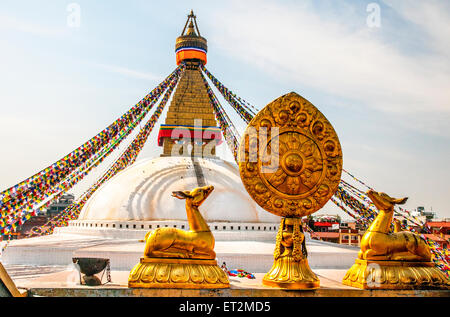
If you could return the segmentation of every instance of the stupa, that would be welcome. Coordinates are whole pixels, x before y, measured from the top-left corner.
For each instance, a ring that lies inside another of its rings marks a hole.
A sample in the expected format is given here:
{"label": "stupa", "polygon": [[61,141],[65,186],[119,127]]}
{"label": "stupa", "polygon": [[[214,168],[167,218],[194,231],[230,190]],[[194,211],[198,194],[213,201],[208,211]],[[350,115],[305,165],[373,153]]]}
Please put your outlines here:
{"label": "stupa", "polygon": [[249,196],[242,185],[237,166],[217,157],[215,147],[222,142],[220,129],[217,124],[199,68],[200,64],[206,64],[206,39],[200,36],[195,16],[192,11],[181,34],[177,39],[175,48],[177,65],[184,61],[186,68],[179,81],[170,104],[164,124],[161,124],[158,136],[158,145],[163,147],[163,152],[159,158],[144,158],[117,175],[98,190],[83,208],[77,220],[71,222],[68,228],[61,228],[60,231],[73,231],[81,228],[97,232],[99,228],[110,237],[129,237],[129,231],[122,235],[120,229],[140,229],[144,232],[163,226],[175,226],[183,229],[188,227],[183,203],[171,197],[173,191],[189,189],[212,184],[215,188],[214,194],[203,205],[205,219],[215,231],[230,231],[227,239],[234,239],[232,232],[261,232],[260,236],[272,236],[277,229],[277,218],[264,212]]}

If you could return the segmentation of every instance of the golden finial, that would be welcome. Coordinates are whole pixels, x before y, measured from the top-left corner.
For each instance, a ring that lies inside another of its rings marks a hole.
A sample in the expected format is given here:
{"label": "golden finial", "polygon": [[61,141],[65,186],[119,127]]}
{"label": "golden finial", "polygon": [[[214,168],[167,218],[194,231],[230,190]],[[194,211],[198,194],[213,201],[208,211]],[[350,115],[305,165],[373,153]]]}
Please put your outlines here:
{"label": "golden finial", "polygon": [[177,65],[184,60],[198,60],[205,64],[206,64],[207,43],[206,39],[201,36],[199,30],[196,20],[196,16],[192,9],[187,17],[185,25],[181,34],[176,40],[175,51],[177,55]]}
{"label": "golden finial", "polygon": [[[183,36],[186,30],[187,25],[188,26],[188,30],[186,34],[187,35],[189,35],[198,36],[196,35],[200,36],[200,33],[197,24],[196,20],[196,16],[193,11],[192,8],[190,12],[190,13],[183,29],[181,36]],[[195,30],[198,32],[196,33]],[[194,31],[194,27],[195,27],[195,29]],[[189,22],[189,27],[188,25]]]}
{"label": "golden finial", "polygon": [[191,20],[187,30],[186,35],[191,36],[197,36],[197,35],[194,29],[194,25],[192,20]]}

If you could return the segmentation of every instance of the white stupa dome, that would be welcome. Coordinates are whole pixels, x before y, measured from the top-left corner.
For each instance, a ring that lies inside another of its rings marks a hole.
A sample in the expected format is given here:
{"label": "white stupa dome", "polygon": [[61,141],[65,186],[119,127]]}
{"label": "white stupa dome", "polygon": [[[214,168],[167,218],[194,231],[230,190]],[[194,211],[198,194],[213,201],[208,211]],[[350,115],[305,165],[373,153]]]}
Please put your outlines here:
{"label": "white stupa dome", "polygon": [[[191,190],[199,186],[199,173],[205,185],[213,185],[215,189],[205,202],[201,205],[200,210],[207,222],[260,223],[278,223],[280,218],[264,210],[256,204],[246,191],[240,178],[238,168],[235,164],[218,159],[195,157],[196,167],[191,157],[159,157],[142,159],[118,174],[99,188],[86,204],[79,215],[78,221],[140,221],[173,220],[186,221],[185,201],[172,197],[172,191]],[[200,174],[198,166],[201,167]]]}

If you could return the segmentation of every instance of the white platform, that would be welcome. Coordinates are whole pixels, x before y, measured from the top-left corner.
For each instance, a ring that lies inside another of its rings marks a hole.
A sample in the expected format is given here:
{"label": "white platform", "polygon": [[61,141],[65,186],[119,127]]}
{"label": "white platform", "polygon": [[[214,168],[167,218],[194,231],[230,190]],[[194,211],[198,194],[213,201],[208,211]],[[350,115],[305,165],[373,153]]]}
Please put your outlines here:
{"label": "white platform", "polygon": [[[73,257],[96,257],[109,258],[112,270],[131,270],[143,254],[145,244],[137,239],[120,239],[104,238],[96,236],[64,233],[28,239],[12,241],[4,252],[0,260],[7,265],[71,265]],[[220,234],[229,236],[226,242],[216,236],[216,244],[215,249],[219,264],[226,262],[228,269],[235,269],[241,268],[251,272],[267,272],[273,264],[273,253],[275,245],[275,233],[266,231],[267,238],[262,241],[251,240],[245,237],[243,232],[228,232],[224,231]],[[337,244],[312,240],[306,242],[308,253],[308,260],[312,269],[349,269],[357,257],[358,247],[344,246]],[[273,239],[269,239],[269,234],[273,234]]]}

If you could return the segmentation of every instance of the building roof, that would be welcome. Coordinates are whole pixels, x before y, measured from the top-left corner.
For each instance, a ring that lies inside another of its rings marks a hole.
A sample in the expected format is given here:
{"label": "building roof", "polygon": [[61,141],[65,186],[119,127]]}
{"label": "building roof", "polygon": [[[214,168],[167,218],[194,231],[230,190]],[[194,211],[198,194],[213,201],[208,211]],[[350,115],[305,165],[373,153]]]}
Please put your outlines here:
{"label": "building roof", "polygon": [[312,233],[311,234],[311,238],[339,238],[339,232],[314,232]]}
{"label": "building roof", "polygon": [[437,222],[427,222],[427,225],[430,227],[439,228],[443,227],[448,228],[450,228],[450,222],[446,221],[441,221]]}
{"label": "building roof", "polygon": [[338,222],[314,222],[314,226],[321,226],[330,227],[334,224],[338,224]]}
{"label": "building roof", "polygon": [[[449,242],[444,238],[440,237],[439,235],[433,234],[423,234],[425,237],[430,239],[436,242]],[[450,236],[450,235],[446,235],[449,236]]]}

